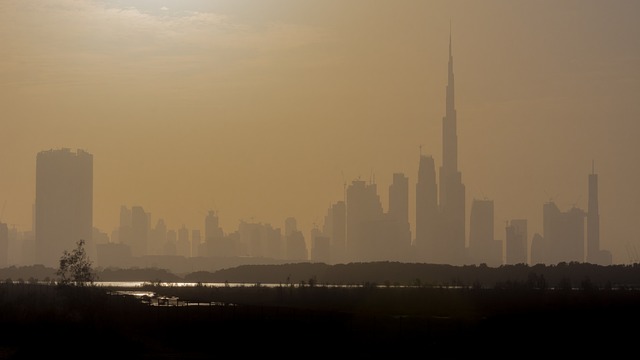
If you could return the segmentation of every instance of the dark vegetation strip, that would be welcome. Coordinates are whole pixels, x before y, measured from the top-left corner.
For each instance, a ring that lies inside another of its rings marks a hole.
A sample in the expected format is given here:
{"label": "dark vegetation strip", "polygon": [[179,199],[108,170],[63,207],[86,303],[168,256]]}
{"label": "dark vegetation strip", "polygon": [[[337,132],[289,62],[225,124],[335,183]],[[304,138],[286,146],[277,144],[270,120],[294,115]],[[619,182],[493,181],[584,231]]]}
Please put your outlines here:
{"label": "dark vegetation strip", "polygon": [[[507,289],[404,287],[342,287],[308,286],[182,287],[149,285],[145,288],[160,295],[175,296],[185,300],[230,305],[160,307],[145,305],[134,297],[109,295],[109,288],[0,283],[0,327],[5,330],[0,340],[0,351],[12,354],[12,358],[38,358],[44,355],[71,358],[213,358],[232,348],[240,355],[289,351],[311,351],[315,354],[330,355],[338,349],[354,354],[380,355],[394,348],[394,354],[413,353],[417,347],[436,357],[450,358],[450,351],[455,350],[457,355],[497,345],[503,352],[508,348],[526,348],[528,354],[541,353],[554,341],[562,342],[553,349],[570,349],[574,355],[587,348],[607,349],[609,356],[635,342],[636,332],[625,330],[640,320],[640,290]],[[570,337],[581,341],[570,343]]]}
{"label": "dark vegetation strip", "polygon": [[[165,269],[150,268],[112,269],[100,269],[96,271],[98,281],[191,282],[195,283],[223,282],[256,284],[256,283],[309,285],[322,284],[394,286],[466,286],[488,288],[610,288],[640,288],[640,264],[602,266],[584,263],[560,263],[556,265],[505,265],[498,267],[491,267],[480,265],[457,266],[433,264],[385,262],[371,262],[330,265],[319,263],[299,263],[276,265],[243,265],[213,272],[199,271],[181,275],[174,274]],[[55,270],[36,265],[25,267],[12,267],[0,269],[0,279],[27,283],[56,281]]]}

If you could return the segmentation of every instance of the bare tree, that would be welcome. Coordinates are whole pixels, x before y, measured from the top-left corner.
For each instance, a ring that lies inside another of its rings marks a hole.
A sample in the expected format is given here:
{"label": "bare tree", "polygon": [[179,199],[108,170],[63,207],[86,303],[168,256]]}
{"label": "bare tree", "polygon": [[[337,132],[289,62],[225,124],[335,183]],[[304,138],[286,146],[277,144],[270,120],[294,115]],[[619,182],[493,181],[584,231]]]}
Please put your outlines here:
{"label": "bare tree", "polygon": [[74,285],[79,286],[92,285],[95,280],[96,276],[92,267],[92,263],[88,257],[84,248],[85,242],[82,238],[76,243],[77,247],[69,253],[66,249],[60,259],[60,265],[57,274],[60,278],[59,283],[63,285]]}

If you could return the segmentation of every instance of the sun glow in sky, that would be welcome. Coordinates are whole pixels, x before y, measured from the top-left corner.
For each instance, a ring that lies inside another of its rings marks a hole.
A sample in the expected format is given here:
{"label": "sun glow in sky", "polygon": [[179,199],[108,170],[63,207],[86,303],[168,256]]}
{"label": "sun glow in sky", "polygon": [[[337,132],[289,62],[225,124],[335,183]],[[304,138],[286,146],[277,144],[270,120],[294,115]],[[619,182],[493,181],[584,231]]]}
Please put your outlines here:
{"label": "sun glow in sky", "polygon": [[587,209],[587,178],[593,159],[600,182],[601,246],[612,251],[615,263],[629,262],[627,249],[640,246],[637,223],[640,217],[640,144],[640,25],[637,19],[640,3],[631,1],[478,1],[286,0],[248,1],[142,0],[118,1],[60,0],[56,1],[8,0],[0,2],[0,205],[5,204],[1,220],[25,231],[31,227],[31,207],[35,199],[35,157],[39,151],[61,147],[85,149],[94,155],[94,225],[109,234],[117,225],[120,205],[139,205],[152,214],[152,226],[162,217],[170,228],[203,228],[206,211],[216,209],[225,232],[235,231],[241,218],[283,227],[285,217],[294,216],[307,237],[314,224],[321,227],[328,205],[343,198],[343,184],[358,178],[375,181],[385,210],[393,172],[404,172],[410,179],[410,217],[413,227],[415,186],[420,148],[441,166],[441,121],[444,114],[450,21],[452,25],[460,168],[467,191],[467,209],[474,197],[494,199],[496,239],[504,239],[504,222],[516,218],[529,219],[529,236],[542,231],[542,204],[552,198],[563,211],[573,206]]}

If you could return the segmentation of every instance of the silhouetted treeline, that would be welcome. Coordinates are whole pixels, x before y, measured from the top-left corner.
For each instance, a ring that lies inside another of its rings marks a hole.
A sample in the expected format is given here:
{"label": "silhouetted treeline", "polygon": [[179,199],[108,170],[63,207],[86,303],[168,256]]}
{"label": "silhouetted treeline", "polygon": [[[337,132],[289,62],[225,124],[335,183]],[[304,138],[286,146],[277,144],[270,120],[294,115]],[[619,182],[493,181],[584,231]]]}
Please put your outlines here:
{"label": "silhouetted treeline", "polygon": [[183,278],[170,272],[166,269],[150,268],[130,268],[126,269],[114,268],[108,268],[97,272],[98,281],[128,281],[169,282],[176,282],[183,281]]}
{"label": "silhouetted treeline", "polygon": [[496,287],[505,288],[595,288],[636,287],[640,286],[640,264],[603,266],[584,263],[560,263],[556,265],[540,265],[529,266],[525,264],[490,267],[483,265],[474,265],[458,266],[434,264],[389,262],[372,262],[331,265],[319,263],[300,263],[281,265],[246,265],[212,272],[196,272],[185,275],[185,282],[226,282],[292,284],[337,284],[341,285],[356,284],[373,284],[381,286],[397,285],[406,286],[462,286],[492,288]]}
{"label": "silhouetted treeline", "polygon": [[[472,265],[458,266],[438,264],[387,262],[376,262],[329,265],[322,263],[313,263],[303,262],[277,265],[243,265],[211,272],[205,271],[198,271],[179,276],[165,269],[155,268],[116,268],[98,269],[96,273],[98,281],[191,282],[214,282],[280,284],[406,286],[459,286],[489,288],[579,288],[583,289],[596,288],[640,288],[640,264],[618,265],[610,265],[606,266],[575,262],[546,265],[540,264],[531,266],[522,264],[493,267],[482,265]],[[0,268],[0,280],[11,280],[15,282],[47,282],[56,280],[55,269],[37,265],[31,266]]]}
{"label": "silhouetted treeline", "polygon": [[32,265],[28,266],[19,266],[21,267],[12,266],[0,269],[0,280],[9,280],[19,282],[29,282],[44,281],[55,280],[56,276],[56,269],[55,269],[41,265]]}
{"label": "silhouetted treeline", "polygon": [[[155,268],[108,268],[104,269],[97,269],[95,273],[97,281],[128,281],[173,282],[184,281],[183,278],[165,269]],[[57,281],[56,269],[39,265],[15,267],[15,266],[0,269],[0,280],[22,283],[51,282]]]}

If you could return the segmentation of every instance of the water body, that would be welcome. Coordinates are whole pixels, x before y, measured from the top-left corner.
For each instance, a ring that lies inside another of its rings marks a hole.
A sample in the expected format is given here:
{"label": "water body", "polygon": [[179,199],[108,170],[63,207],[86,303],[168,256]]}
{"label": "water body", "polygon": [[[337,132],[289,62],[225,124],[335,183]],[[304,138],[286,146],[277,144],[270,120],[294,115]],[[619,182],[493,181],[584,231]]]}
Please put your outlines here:
{"label": "water body", "polygon": [[[194,287],[198,286],[207,287],[254,287],[256,286],[273,288],[280,287],[285,287],[294,286],[292,287],[309,286],[307,285],[274,283],[241,283],[219,282],[203,282],[199,283],[191,282],[163,282],[159,283],[155,282],[137,281],[99,281],[94,283],[96,286],[100,286],[122,288],[132,288],[141,287],[149,285],[155,285],[171,287]],[[365,285],[352,284],[350,285],[338,285],[318,284],[319,287],[346,287],[351,288],[364,287]],[[406,287],[404,286],[393,286],[396,287]]]}

